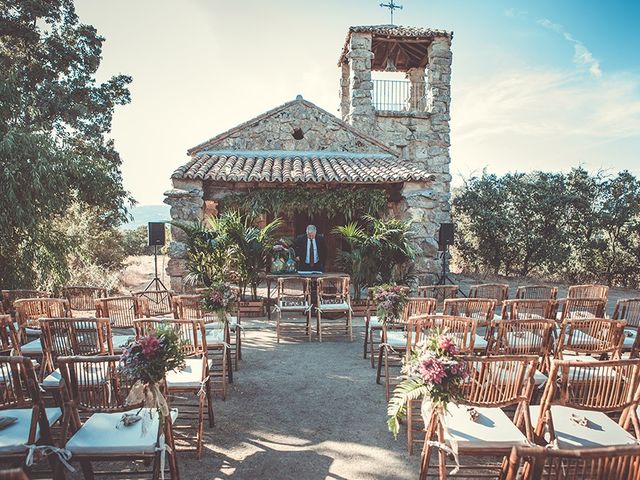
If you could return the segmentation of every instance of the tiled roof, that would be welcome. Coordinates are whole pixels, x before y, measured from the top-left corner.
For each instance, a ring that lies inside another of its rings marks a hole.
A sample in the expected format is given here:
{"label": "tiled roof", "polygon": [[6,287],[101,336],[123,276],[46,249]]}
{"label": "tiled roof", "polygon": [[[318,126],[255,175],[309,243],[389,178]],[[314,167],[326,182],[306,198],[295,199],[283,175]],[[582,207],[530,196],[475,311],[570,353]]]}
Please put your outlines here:
{"label": "tiled roof", "polygon": [[175,171],[171,178],[192,179],[202,179],[227,182],[319,183],[392,183],[408,181],[427,181],[435,179],[433,175],[392,155],[318,151],[307,152],[299,151],[242,151],[221,150],[202,152],[187,163]]}
{"label": "tiled roof", "polygon": [[406,38],[411,38],[417,40],[428,40],[439,37],[446,37],[451,40],[453,37],[453,32],[439,29],[434,29],[419,27],[412,27],[392,25],[365,25],[363,26],[351,26],[348,31],[344,45],[340,56],[339,65],[346,61],[346,56],[349,51],[350,38],[353,33],[371,33],[373,37]]}

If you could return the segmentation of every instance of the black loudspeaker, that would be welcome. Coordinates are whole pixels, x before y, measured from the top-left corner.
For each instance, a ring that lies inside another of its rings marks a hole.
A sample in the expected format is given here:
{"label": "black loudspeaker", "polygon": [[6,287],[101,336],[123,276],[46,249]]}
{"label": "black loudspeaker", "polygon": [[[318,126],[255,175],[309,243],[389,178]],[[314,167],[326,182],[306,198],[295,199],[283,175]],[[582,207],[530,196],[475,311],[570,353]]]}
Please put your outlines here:
{"label": "black loudspeaker", "polygon": [[148,242],[149,246],[164,246],[165,242],[165,224],[162,222],[148,222]]}
{"label": "black loudspeaker", "polygon": [[444,251],[448,248],[446,247],[454,244],[454,223],[442,223],[440,225],[438,241],[440,251]]}

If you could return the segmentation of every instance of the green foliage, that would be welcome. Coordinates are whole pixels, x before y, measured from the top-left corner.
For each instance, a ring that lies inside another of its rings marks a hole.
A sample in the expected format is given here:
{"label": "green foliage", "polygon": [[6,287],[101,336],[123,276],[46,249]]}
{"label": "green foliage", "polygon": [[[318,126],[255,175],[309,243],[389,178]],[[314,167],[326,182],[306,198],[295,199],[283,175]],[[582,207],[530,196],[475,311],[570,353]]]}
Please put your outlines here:
{"label": "green foliage", "polygon": [[223,283],[229,281],[237,282],[244,296],[247,287],[251,287],[252,299],[257,300],[257,287],[266,268],[271,250],[276,241],[273,235],[282,222],[277,219],[261,228],[254,226],[251,218],[234,211],[227,211],[218,217],[209,217],[205,221],[186,224],[179,222],[172,223],[187,233],[187,268],[189,272],[187,280],[193,284],[201,284],[209,287],[214,283]]}
{"label": "green foliage", "polygon": [[[134,229],[130,229],[122,231],[122,247],[126,256],[153,255],[153,247],[148,247],[148,232],[146,226],[141,226]],[[170,229],[166,229],[168,233]]]}
{"label": "green foliage", "polygon": [[395,283],[406,284],[410,279],[410,267],[415,257],[415,253],[412,241],[411,222],[390,218],[385,220],[366,215],[363,219],[361,224],[354,222],[334,228],[334,232],[344,238],[349,248],[337,252],[336,263],[341,270],[350,275],[354,290],[354,298],[360,299],[362,287],[375,285],[381,283]]}
{"label": "green foliage", "polygon": [[322,189],[311,189],[302,187],[286,188],[272,188],[258,189],[243,193],[235,193],[224,197],[224,205],[227,209],[239,211],[252,217],[256,217],[263,214],[281,215],[283,213],[305,213],[310,216],[321,212],[331,216],[341,213],[348,220],[357,218],[367,214],[375,215],[379,213],[387,206],[387,195],[384,189],[364,187],[346,187]]}
{"label": "green foliage", "polygon": [[605,282],[612,285],[636,286],[640,279],[640,240],[638,230],[640,215],[640,182],[626,170],[613,177],[606,177],[600,174],[592,175],[579,167],[567,174],[536,172],[525,174],[507,174],[501,177],[484,173],[479,177],[473,177],[454,193],[453,213],[457,234],[455,250],[456,262],[467,271],[484,274],[528,276],[532,275],[570,282]]}
{"label": "green foliage", "polygon": [[103,39],[92,26],[81,24],[76,16],[72,0],[53,0],[45,2],[27,2],[15,0],[0,0],[0,186],[0,283],[13,288],[59,284],[68,274],[68,250],[74,246],[59,235],[56,224],[75,203],[95,208],[103,225],[114,226],[125,216],[128,196],[123,188],[120,169],[121,161],[112,141],[108,139],[114,106],[129,103],[129,77],[121,75],[113,77],[102,84],[96,84],[95,74],[100,63]]}
{"label": "green foliage", "polygon": [[389,429],[397,439],[399,428],[400,420],[406,417],[406,407],[408,402],[425,397],[429,392],[429,388],[419,379],[414,378],[410,379],[406,379],[396,386],[392,396],[389,400],[387,413],[388,417],[387,423]]}

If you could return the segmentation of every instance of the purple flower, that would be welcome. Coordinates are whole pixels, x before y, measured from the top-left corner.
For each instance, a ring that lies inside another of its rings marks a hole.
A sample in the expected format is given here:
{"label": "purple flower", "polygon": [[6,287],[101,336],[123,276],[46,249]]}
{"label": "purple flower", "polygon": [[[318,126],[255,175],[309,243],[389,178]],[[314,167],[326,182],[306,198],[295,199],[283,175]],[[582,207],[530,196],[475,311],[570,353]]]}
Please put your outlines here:
{"label": "purple flower", "polygon": [[447,374],[444,365],[437,358],[433,357],[425,357],[421,362],[418,367],[418,371],[420,375],[426,382],[440,384]]}

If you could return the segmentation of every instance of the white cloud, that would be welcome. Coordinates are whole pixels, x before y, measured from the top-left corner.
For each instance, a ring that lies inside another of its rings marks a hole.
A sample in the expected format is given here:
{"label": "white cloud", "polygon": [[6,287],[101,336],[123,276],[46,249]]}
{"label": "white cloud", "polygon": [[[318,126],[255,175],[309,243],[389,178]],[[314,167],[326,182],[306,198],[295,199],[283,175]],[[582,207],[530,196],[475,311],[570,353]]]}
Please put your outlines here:
{"label": "white cloud", "polygon": [[519,10],[515,8],[509,8],[504,11],[504,15],[508,17],[515,18],[524,18],[528,16],[528,12],[527,11]]}
{"label": "white cloud", "polygon": [[569,42],[573,44],[574,48],[574,55],[573,59],[574,63],[580,67],[586,67],[592,76],[599,79],[602,75],[599,62],[581,41],[576,39],[559,24],[552,22],[548,19],[546,18],[538,20],[538,24],[561,35]]}

